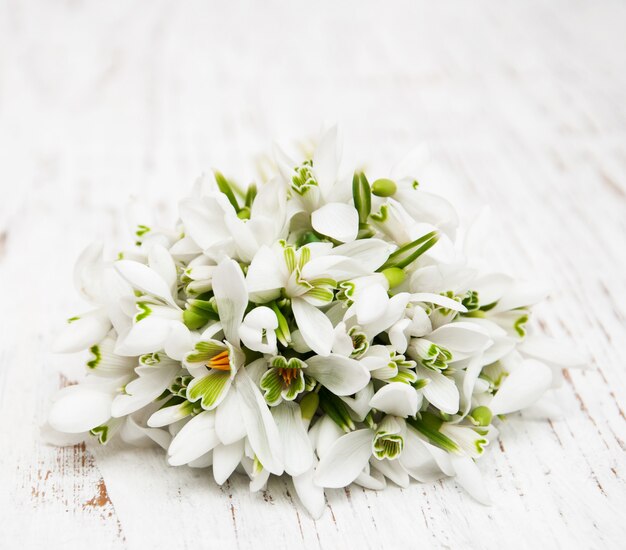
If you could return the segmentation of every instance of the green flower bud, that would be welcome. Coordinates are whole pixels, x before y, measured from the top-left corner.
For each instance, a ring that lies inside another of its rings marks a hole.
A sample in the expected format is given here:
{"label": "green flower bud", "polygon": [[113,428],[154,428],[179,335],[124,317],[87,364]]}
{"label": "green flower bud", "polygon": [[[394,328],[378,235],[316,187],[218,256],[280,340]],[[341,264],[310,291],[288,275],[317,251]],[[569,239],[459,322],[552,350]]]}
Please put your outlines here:
{"label": "green flower bud", "polygon": [[239,210],[237,214],[238,218],[243,219],[250,219],[250,208],[246,206],[245,206]]}
{"label": "green flower bud", "polygon": [[395,182],[389,179],[385,178],[380,178],[373,182],[372,187],[372,193],[377,196],[382,197],[387,197],[391,196],[395,194],[397,190],[397,186]]}
{"label": "green flower bud", "polygon": [[491,411],[488,407],[484,406],[479,406],[472,411],[471,416],[474,421],[480,426],[487,426],[491,423],[493,416]]}
{"label": "green flower bud", "polygon": [[303,419],[307,420],[311,420],[315,414],[317,410],[319,403],[319,398],[318,394],[313,392],[308,394],[304,396],[300,403],[301,413]]}
{"label": "green flower bud", "polygon": [[382,273],[386,278],[389,284],[389,289],[394,288],[400,285],[405,279],[406,275],[403,269],[396,267],[391,267],[383,270]]}

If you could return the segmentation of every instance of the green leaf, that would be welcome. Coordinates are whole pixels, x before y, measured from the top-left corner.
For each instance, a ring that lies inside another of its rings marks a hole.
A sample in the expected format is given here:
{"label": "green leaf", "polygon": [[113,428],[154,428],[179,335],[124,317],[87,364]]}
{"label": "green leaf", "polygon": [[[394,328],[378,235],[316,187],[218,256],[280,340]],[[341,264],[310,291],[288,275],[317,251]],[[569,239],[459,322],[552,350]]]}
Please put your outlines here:
{"label": "green leaf", "polygon": [[433,444],[449,452],[457,454],[461,454],[461,449],[454,441],[443,434],[430,422],[427,416],[431,417],[435,415],[428,415],[428,413],[422,413],[422,419],[412,418],[407,418],[406,422],[429,440]]}
{"label": "green leaf", "polygon": [[394,267],[402,269],[408,266],[420,256],[432,247],[439,239],[437,231],[432,231],[410,243],[403,246],[391,254],[388,259],[378,271],[382,271],[387,268]]}
{"label": "green leaf", "polygon": [[355,425],[349,413],[347,405],[339,398],[323,387],[319,393],[320,401],[320,405],[322,409],[341,429],[347,433],[355,429]]}
{"label": "green leaf", "polygon": [[245,201],[245,205],[249,208],[251,208],[255,198],[257,194],[257,188],[255,184],[250,184],[246,192]]}
{"label": "green leaf", "polygon": [[237,212],[240,210],[238,203],[231,187],[228,181],[218,170],[214,172],[216,182],[220,190],[228,199],[231,204]]}
{"label": "green leaf", "polygon": [[369,215],[371,211],[371,191],[369,183],[364,173],[354,173],[352,187],[354,204],[359,216],[359,224],[366,224]]}

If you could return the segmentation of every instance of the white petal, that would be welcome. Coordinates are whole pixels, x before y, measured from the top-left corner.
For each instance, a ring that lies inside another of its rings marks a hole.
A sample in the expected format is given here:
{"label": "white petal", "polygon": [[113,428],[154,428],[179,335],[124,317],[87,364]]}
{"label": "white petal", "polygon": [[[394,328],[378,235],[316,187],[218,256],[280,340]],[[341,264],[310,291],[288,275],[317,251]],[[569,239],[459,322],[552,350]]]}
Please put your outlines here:
{"label": "white petal", "polygon": [[356,416],[355,420],[363,421],[370,409],[369,403],[374,394],[374,388],[372,383],[370,382],[362,389],[357,392],[354,397],[340,396],[341,400],[349,406]]}
{"label": "white petal", "polygon": [[229,478],[243,458],[244,452],[244,440],[242,439],[229,445],[219,445],[213,449],[213,473],[216,484],[221,485]]}
{"label": "white petal", "polygon": [[155,412],[148,418],[147,425],[154,428],[167,426],[181,420],[190,414],[180,405],[174,405],[162,408]]}
{"label": "white petal", "polygon": [[530,335],[518,346],[518,350],[524,354],[543,361],[565,368],[569,368],[582,367],[588,362],[588,358],[578,350],[572,347],[571,343],[537,335]]}
{"label": "white petal", "polygon": [[491,338],[486,330],[470,322],[454,322],[442,326],[432,332],[427,338],[434,343],[448,349],[467,353],[471,353],[483,350]]}
{"label": "white petal", "polygon": [[463,378],[462,393],[462,403],[463,409],[462,413],[465,417],[469,412],[472,405],[472,396],[476,382],[484,364],[481,356],[477,356],[472,359],[467,367]]}
{"label": "white petal", "polygon": [[340,245],[332,249],[331,254],[348,257],[356,261],[368,272],[373,272],[385,263],[391,253],[396,248],[395,245],[379,239],[372,238],[368,239],[361,239]]}
{"label": "white petal", "polygon": [[379,389],[369,402],[370,407],[394,416],[403,417],[414,416],[418,408],[418,395],[416,389],[409,385],[401,382],[392,382]]}
{"label": "white petal", "polygon": [[169,357],[176,360],[181,361],[193,346],[192,336],[188,328],[181,322],[170,322],[170,331],[164,343],[164,350]]}
{"label": "white petal", "polygon": [[526,359],[505,378],[489,406],[494,415],[506,414],[520,410],[533,404],[549,389],[552,381],[552,370],[544,364],[533,359]]}
{"label": "white petal", "polygon": [[213,197],[208,197],[201,201],[194,199],[186,199],[182,201],[179,206],[179,212],[187,234],[203,249],[207,249],[217,242],[222,241],[230,237],[224,222],[224,206],[222,202]]}
{"label": "white petal", "polygon": [[473,290],[477,291],[481,306],[482,305],[488,305],[493,303],[500,299],[509,289],[513,283],[513,279],[507,275],[498,273],[494,273],[476,278],[470,285]]}
{"label": "white petal", "polygon": [[347,242],[354,241],[357,236],[359,228],[359,220],[358,213],[354,207],[350,205],[342,203],[330,203],[323,206],[312,213],[311,218],[312,227],[319,233],[341,242]]}
{"label": "white petal", "polygon": [[97,310],[80,315],[76,320],[68,323],[57,337],[54,343],[54,351],[60,353],[70,353],[83,350],[99,342],[105,338],[111,327],[111,323],[103,310]]}
{"label": "white petal", "polygon": [[459,409],[459,405],[460,397],[458,388],[453,380],[438,372],[423,368],[418,366],[417,370],[420,377],[429,379],[429,383],[422,390],[425,398],[433,405],[442,411],[449,414],[456,414]]}
{"label": "white petal", "polygon": [[403,468],[400,463],[396,460],[391,461],[387,459],[379,460],[374,459],[369,462],[373,468],[379,471],[386,477],[402,488],[408,487],[410,481],[408,473]]}
{"label": "white petal", "polygon": [[317,434],[316,435],[315,447],[319,456],[321,457],[325,455],[336,440],[343,436],[344,434],[343,430],[328,416],[323,416],[310,431],[316,430]]}
{"label": "white petal", "polygon": [[341,396],[352,395],[365,387],[370,379],[370,375],[368,371],[359,361],[338,355],[332,354],[325,357],[319,356],[314,356],[306,360],[307,366],[306,373],[314,378],[336,395]]}
{"label": "white petal", "polygon": [[215,415],[213,411],[204,411],[191,419],[176,435],[172,441],[168,450],[169,462],[173,466],[186,464],[198,458],[214,448],[219,442],[215,430]]}
{"label": "white petal", "polygon": [[259,460],[265,469],[279,476],[283,471],[282,458],[280,453],[281,445],[280,436],[275,422],[267,406],[263,397],[244,369],[240,369],[235,379],[236,388],[240,398],[242,416],[250,444]]}
{"label": "white petal", "polygon": [[169,251],[171,255],[176,257],[187,256],[196,256],[202,253],[202,249],[195,243],[196,242],[187,235],[172,245]]}
{"label": "white petal", "polygon": [[111,416],[116,417],[124,416],[134,412],[147,405],[161,395],[165,389],[169,386],[180,369],[179,365],[176,364],[172,365],[164,365],[156,367],[139,367],[135,370],[139,376],[125,386],[125,393],[115,397],[111,409]]}
{"label": "white petal", "polygon": [[126,443],[136,446],[144,447],[153,445],[155,443],[164,449],[168,448],[172,438],[168,431],[160,429],[151,428],[147,428],[141,425],[130,415],[125,421],[120,431],[120,438]]}
{"label": "white petal", "polygon": [[121,355],[126,355],[135,356],[162,350],[169,335],[171,330],[171,321],[166,319],[153,316],[149,316],[141,320],[133,325],[129,333],[122,339],[117,342],[115,352]]}
{"label": "white petal", "polygon": [[405,330],[407,330],[411,323],[411,319],[402,319],[394,324],[388,331],[389,340],[391,345],[396,352],[403,354],[406,352],[408,345],[408,339]]}
{"label": "white petal", "polygon": [[458,484],[462,486],[470,495],[482,504],[489,505],[491,500],[486,490],[485,485],[479,470],[476,464],[470,457],[450,455],[450,459],[455,472],[455,478]]}
{"label": "white petal", "polygon": [[255,296],[255,301],[260,302],[269,301],[278,295],[280,290],[286,283],[287,274],[282,271],[280,267],[279,260],[273,250],[267,246],[262,246],[259,249],[248,268],[246,276],[246,285],[249,293]]}
{"label": "white petal", "polygon": [[374,321],[382,314],[386,311],[389,301],[389,297],[386,289],[377,284],[373,284],[366,287],[359,292],[356,298],[355,305],[355,309],[357,320],[360,325],[370,324]]}
{"label": "white petal", "polygon": [[117,270],[120,274],[132,287],[152,296],[159,298],[176,308],[177,306],[172,297],[171,291],[168,285],[162,277],[156,271],[145,265],[133,260],[118,260],[114,265]]}
{"label": "white petal", "polygon": [[176,266],[169,252],[160,244],[151,245],[148,255],[148,262],[151,269],[158,273],[168,286],[171,293],[174,289],[174,285],[176,284],[177,276]]}
{"label": "white petal", "polygon": [[370,473],[367,473],[367,468],[353,481],[358,485],[371,490],[380,491],[386,487],[386,479],[383,474],[379,471],[375,469],[370,469]]}
{"label": "white petal", "polygon": [[99,242],[94,242],[82,251],[76,263],[74,270],[74,283],[76,288],[83,297],[93,303],[100,303],[102,299],[102,290],[100,284],[100,276],[102,272],[102,261],[103,243]]}
{"label": "white petal", "polygon": [[372,338],[381,332],[385,331],[400,319],[404,314],[410,295],[407,293],[399,293],[390,298],[388,305],[384,314],[380,316],[372,323],[364,327],[368,338]]}
{"label": "white petal", "polygon": [[295,402],[282,402],[279,406],[273,407],[271,411],[276,423],[282,442],[283,456],[285,472],[292,476],[297,476],[302,474],[309,470],[313,463],[313,450],[302,419],[300,408]]}
{"label": "white petal", "polygon": [[331,322],[322,311],[303,300],[295,297],[292,301],[292,308],[296,322],[304,340],[311,349],[321,356],[329,356],[334,339],[334,330]]}
{"label": "white petal", "polygon": [[213,289],[221,322],[223,327],[226,339],[232,344],[239,345],[239,337],[238,330],[243,318],[248,301],[248,295],[245,280],[240,267],[234,260],[226,259],[221,262],[216,269],[213,275]]}
{"label": "white petal", "polygon": [[310,468],[308,471],[298,476],[292,478],[295,490],[301,502],[315,520],[322,516],[325,506],[324,488],[317,486],[314,482],[314,469]]}
{"label": "white petal", "polygon": [[314,478],[315,483],[321,487],[336,488],[345,487],[356,479],[368,462],[372,454],[372,444],[374,433],[371,429],[360,429],[344,435],[334,442],[328,450],[322,457],[317,467]]}
{"label": "white petal", "polygon": [[77,433],[86,432],[106,422],[111,416],[111,405],[113,397],[110,393],[79,385],[67,388],[59,393],[59,397],[52,405],[48,418],[49,425],[56,430],[68,433]]}
{"label": "white petal", "polygon": [[409,427],[406,432],[404,438],[404,447],[399,459],[400,463],[411,477],[421,482],[429,482],[441,478],[443,473],[421,439],[416,434],[413,428]]}
{"label": "white petal", "polygon": [[549,293],[545,287],[537,284],[525,283],[516,282],[513,286],[499,301],[493,309],[494,313],[503,311],[507,311],[521,307],[533,305],[545,299]]}
{"label": "white petal", "polygon": [[237,390],[233,386],[216,410],[215,428],[220,441],[225,445],[231,444],[238,440],[243,439],[246,435],[244,423],[241,412],[241,405]]}
{"label": "white petal", "polygon": [[410,302],[427,302],[442,306],[453,311],[466,312],[467,310],[465,306],[455,300],[438,294],[424,292],[422,293],[417,293],[411,294]]}

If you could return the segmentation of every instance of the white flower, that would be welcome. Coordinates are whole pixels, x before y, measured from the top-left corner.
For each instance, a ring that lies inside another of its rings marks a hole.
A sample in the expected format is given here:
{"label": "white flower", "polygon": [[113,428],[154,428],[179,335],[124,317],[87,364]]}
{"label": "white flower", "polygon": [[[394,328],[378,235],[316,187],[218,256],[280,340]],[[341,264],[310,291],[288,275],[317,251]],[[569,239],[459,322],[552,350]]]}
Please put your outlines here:
{"label": "white flower", "polygon": [[252,350],[273,355],[277,354],[277,343],[276,330],[278,327],[278,320],[275,312],[265,306],[259,306],[248,313],[245,317],[242,324],[239,328],[239,335],[244,345]]}
{"label": "white flower", "polygon": [[139,221],[134,227],[135,246],[107,262],[98,243],[81,254],[75,272],[76,287],[90,305],[86,313],[71,318],[57,340],[57,349],[68,352],[90,350],[86,377],[80,384],[61,390],[51,406],[44,432],[49,439],[67,445],[94,436],[102,445],[114,438],[136,445],[155,444],[167,450],[169,464],[203,468],[210,466],[216,483],[222,484],[236,471],[249,475],[251,492],[265,488],[271,475],[291,475],[298,498],[316,519],[325,509],[324,489],[355,484],[379,491],[390,481],[405,488],[412,479],[425,482],[451,475],[479,502],[489,502],[476,462],[497,436],[500,417],[525,409],[550,410],[543,396],[561,381],[561,369],[586,362],[576,353],[553,344],[532,328],[531,306],[545,295],[543,289],[492,271],[474,252],[482,240],[474,229],[457,240],[458,217],[446,200],[424,191],[414,176],[428,175],[418,155],[418,175],[403,162],[387,177],[370,182],[363,172],[344,172],[336,126],[322,133],[312,153],[294,161],[276,148],[276,173],[263,178],[264,184],[240,187],[217,171],[197,181],[191,196],[179,202],[180,220],[170,229]]}

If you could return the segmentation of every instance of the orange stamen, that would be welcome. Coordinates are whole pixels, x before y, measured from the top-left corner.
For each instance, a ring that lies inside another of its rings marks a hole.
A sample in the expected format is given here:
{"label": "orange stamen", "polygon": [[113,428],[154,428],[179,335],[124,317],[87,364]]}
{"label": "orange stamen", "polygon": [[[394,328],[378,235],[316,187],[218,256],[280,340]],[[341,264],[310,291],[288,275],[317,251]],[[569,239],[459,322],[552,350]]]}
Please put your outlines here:
{"label": "orange stamen", "polygon": [[224,350],[209,360],[208,366],[214,369],[224,371],[230,371],[230,363],[229,354],[228,350]]}
{"label": "orange stamen", "polygon": [[289,386],[293,380],[295,380],[297,373],[298,369],[294,368],[278,368],[278,373],[284,382],[285,386]]}

